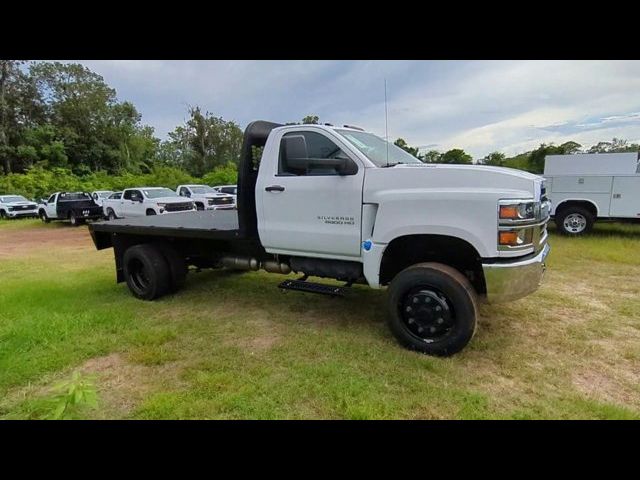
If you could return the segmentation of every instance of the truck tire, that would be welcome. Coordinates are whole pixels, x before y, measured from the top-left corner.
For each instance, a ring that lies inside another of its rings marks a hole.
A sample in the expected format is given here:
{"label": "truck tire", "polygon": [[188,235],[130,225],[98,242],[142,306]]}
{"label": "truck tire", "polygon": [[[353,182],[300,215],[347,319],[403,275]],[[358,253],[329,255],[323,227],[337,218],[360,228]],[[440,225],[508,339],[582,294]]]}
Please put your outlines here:
{"label": "truck tire", "polygon": [[79,219],[76,215],[73,211],[69,213],[69,220],[71,225],[75,227],[76,227],[82,224],[83,223],[82,219]]}
{"label": "truck tire", "polygon": [[168,263],[159,248],[150,244],[143,244],[130,247],[125,252],[123,258],[123,267],[125,279],[130,290],[135,297],[145,300],[153,300],[162,296],[169,292],[171,284],[171,275]]}
{"label": "truck tire", "polygon": [[42,222],[46,224],[51,222],[50,221],[50,220],[46,213],[46,211],[42,210],[39,211],[39,216]]}
{"label": "truck tire", "polygon": [[407,268],[399,273],[392,281],[388,293],[389,311],[388,324],[393,334],[403,346],[429,355],[450,356],[462,350],[469,342],[475,333],[477,312],[476,294],[468,279],[454,268],[438,263],[420,263]]}
{"label": "truck tire", "polygon": [[6,214],[4,210],[0,210],[0,219],[4,219],[3,220],[6,218]]}
{"label": "truck tire", "polygon": [[157,246],[160,250],[164,258],[168,265],[170,273],[170,292],[174,292],[177,291],[183,287],[186,280],[188,269],[188,267],[184,257],[177,252],[172,246],[167,243],[158,243]]}
{"label": "truck tire", "polygon": [[203,204],[198,202],[198,203],[194,204],[196,205],[196,209],[199,211],[203,211],[204,210],[204,206]]}
{"label": "truck tire", "polygon": [[567,206],[556,213],[555,222],[559,232],[564,235],[571,236],[579,236],[588,233],[592,230],[595,219],[591,212],[585,208],[580,206]]}
{"label": "truck tire", "polygon": [[112,221],[116,219],[117,219],[117,217],[114,212],[113,209],[109,208],[108,210],[108,214],[107,216],[108,220]]}

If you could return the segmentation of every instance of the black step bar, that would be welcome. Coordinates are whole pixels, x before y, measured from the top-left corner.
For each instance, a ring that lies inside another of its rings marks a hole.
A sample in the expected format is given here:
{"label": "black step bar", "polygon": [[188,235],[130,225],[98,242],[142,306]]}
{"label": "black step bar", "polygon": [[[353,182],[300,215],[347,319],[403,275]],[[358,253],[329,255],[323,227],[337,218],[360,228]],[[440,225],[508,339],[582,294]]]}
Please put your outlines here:
{"label": "black step bar", "polygon": [[321,284],[312,282],[308,282],[304,280],[294,280],[288,279],[278,285],[279,288],[285,290],[290,290],[327,295],[333,297],[344,296],[345,291],[343,287],[332,285]]}

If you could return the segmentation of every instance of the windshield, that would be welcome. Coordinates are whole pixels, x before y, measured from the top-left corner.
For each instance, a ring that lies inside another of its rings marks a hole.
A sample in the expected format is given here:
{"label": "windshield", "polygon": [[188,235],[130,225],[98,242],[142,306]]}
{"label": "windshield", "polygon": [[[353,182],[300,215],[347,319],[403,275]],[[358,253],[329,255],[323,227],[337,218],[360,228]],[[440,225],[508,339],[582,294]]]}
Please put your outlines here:
{"label": "windshield", "polygon": [[343,136],[353,145],[378,167],[382,167],[388,165],[401,163],[406,164],[422,164],[420,160],[393,144],[387,142],[381,138],[370,133],[347,130],[336,130]]}
{"label": "windshield", "polygon": [[25,197],[21,196],[10,196],[8,197],[1,197],[0,199],[3,203],[22,202],[26,202],[28,201]]}
{"label": "windshield", "polygon": [[165,188],[160,188],[154,189],[143,190],[143,192],[146,197],[151,199],[163,197],[174,197],[179,196],[175,192],[169,189]]}
{"label": "windshield", "polygon": [[213,188],[209,186],[204,185],[202,186],[191,186],[190,188],[194,194],[216,193],[217,193]]}

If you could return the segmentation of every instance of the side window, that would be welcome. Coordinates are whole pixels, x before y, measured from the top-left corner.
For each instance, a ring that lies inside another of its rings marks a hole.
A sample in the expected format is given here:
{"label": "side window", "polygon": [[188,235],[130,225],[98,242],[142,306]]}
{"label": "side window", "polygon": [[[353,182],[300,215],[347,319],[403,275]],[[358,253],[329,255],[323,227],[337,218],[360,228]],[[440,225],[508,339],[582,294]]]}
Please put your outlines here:
{"label": "side window", "polygon": [[141,199],[142,197],[141,193],[139,191],[135,190],[127,190],[124,194],[123,198],[127,200],[137,201]]}
{"label": "side window", "polygon": [[304,176],[311,175],[338,175],[334,167],[322,166],[302,167],[296,164],[295,159],[331,159],[346,155],[342,151],[333,141],[320,133],[308,131],[291,132],[284,135],[281,141],[279,158],[278,175]]}
{"label": "side window", "polygon": [[128,190],[124,192],[123,197],[126,200],[131,200],[131,196],[132,192],[131,190]]}
{"label": "side window", "polygon": [[187,188],[185,187],[181,187],[180,191],[180,195],[183,196],[187,197],[189,194],[189,192]]}
{"label": "side window", "polygon": [[48,199],[48,203],[54,203],[55,201],[55,199],[56,195],[54,194]]}

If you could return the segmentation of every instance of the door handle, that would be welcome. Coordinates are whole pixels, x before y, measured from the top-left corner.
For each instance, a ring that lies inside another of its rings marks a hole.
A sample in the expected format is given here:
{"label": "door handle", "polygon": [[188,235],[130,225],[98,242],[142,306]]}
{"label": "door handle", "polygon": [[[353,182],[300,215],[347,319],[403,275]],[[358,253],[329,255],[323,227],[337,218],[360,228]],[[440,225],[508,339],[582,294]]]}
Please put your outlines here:
{"label": "door handle", "polygon": [[285,187],[278,185],[273,185],[265,188],[265,191],[270,192],[276,191],[281,192],[285,190]]}

